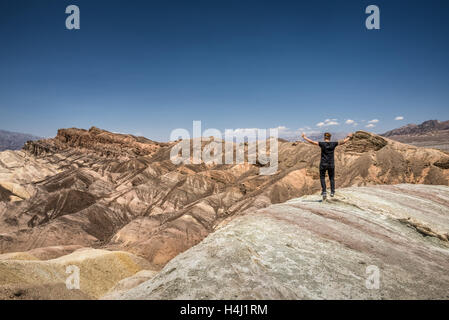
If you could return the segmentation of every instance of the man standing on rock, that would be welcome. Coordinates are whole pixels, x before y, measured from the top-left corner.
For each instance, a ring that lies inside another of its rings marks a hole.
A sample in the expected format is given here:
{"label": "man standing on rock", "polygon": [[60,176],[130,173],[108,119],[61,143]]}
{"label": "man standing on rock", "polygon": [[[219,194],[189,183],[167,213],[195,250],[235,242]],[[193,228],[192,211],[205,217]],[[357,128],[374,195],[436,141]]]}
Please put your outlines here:
{"label": "man standing on rock", "polygon": [[346,143],[352,138],[353,134],[351,133],[343,140],[336,142],[330,142],[331,134],[327,132],[324,135],[324,142],[317,142],[310,139],[303,133],[302,134],[303,139],[308,142],[321,148],[320,174],[320,179],[322,190],[323,201],[327,199],[326,185],[325,178],[327,170],[329,177],[331,185],[331,192],[330,196],[334,198],[335,192],[335,183],[334,178],[335,174],[334,151],[337,146],[342,145]]}

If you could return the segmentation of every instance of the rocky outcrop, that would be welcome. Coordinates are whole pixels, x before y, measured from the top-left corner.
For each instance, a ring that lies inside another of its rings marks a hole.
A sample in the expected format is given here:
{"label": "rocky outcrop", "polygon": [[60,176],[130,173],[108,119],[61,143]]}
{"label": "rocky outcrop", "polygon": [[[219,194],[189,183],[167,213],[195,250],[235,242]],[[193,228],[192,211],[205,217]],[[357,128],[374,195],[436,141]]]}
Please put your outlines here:
{"label": "rocky outcrop", "polygon": [[56,137],[52,139],[41,140],[37,141],[30,141],[25,144],[24,149],[35,155],[40,155],[54,153],[73,148],[89,151],[99,156],[132,157],[154,154],[164,144],[152,141],[143,137],[137,137],[130,135],[113,133],[93,127],[88,130],[74,128],[66,129],[59,129]]}
{"label": "rocky outcrop", "polygon": [[[28,144],[25,151],[0,153],[0,193],[0,253],[22,252],[37,248],[74,245],[125,251],[147,258],[153,269],[159,269],[180,253],[197,244],[209,234],[238,216],[277,203],[316,192],[320,189],[318,166],[320,158],[320,148],[300,142],[279,141],[279,169],[273,176],[260,175],[260,164],[213,165],[174,164],[169,160],[170,150],[174,143],[157,143],[143,138],[111,133],[91,127],[91,130],[61,129],[55,138]],[[366,132],[361,131],[356,133],[352,141],[336,149],[336,187],[407,183],[420,183],[449,186],[449,170],[444,164],[449,161],[449,155],[437,150],[422,149],[403,144]]]}
{"label": "rocky outcrop", "polygon": [[249,213],[234,220],[205,239],[198,245],[175,257],[156,276],[125,292],[119,292],[110,298],[121,299],[449,299],[449,242],[449,186],[397,185],[392,186],[354,187],[339,190],[336,198],[323,203],[318,195],[306,196]]}

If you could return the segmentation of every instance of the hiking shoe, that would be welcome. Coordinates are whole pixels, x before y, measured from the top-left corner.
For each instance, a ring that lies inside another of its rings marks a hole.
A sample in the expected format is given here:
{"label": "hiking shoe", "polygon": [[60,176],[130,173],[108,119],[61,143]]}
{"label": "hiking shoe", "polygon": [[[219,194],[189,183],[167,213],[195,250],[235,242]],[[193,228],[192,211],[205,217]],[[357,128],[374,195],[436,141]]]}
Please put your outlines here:
{"label": "hiking shoe", "polygon": [[330,197],[334,197],[335,196],[335,192],[331,192]]}
{"label": "hiking shoe", "polygon": [[325,192],[322,193],[323,200],[324,202],[327,198],[327,193]]}

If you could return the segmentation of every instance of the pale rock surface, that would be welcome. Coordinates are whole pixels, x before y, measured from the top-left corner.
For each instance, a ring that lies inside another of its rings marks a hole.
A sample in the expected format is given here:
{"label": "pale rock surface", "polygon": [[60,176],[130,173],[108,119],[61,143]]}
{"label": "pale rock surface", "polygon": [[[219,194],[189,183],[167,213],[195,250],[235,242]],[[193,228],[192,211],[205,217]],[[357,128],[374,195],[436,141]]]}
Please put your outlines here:
{"label": "pale rock surface", "polygon": [[157,271],[149,270],[143,270],[138,272],[134,275],[130,277],[124,279],[120,281],[106,294],[100,299],[104,300],[114,300],[123,293],[154,277],[157,273]]}
{"label": "pale rock surface", "polygon": [[[449,299],[449,245],[447,238],[449,231],[449,186],[398,185],[391,186],[354,187],[338,190],[337,197],[323,203],[318,195],[307,196],[265,208],[235,219],[222,228],[211,234],[200,243],[171,260],[156,276],[132,289],[115,295],[114,299]],[[372,272],[369,266],[375,266],[380,272],[379,289],[370,289],[366,282]]]}

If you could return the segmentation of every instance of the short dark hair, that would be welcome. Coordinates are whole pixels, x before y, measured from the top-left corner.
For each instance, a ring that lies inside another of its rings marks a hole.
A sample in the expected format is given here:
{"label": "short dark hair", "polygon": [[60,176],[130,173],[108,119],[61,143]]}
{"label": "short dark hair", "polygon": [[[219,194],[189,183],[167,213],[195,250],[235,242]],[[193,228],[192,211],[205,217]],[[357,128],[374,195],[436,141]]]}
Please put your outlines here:
{"label": "short dark hair", "polygon": [[332,135],[328,132],[327,132],[325,133],[324,134],[324,139],[329,139],[330,140]]}

